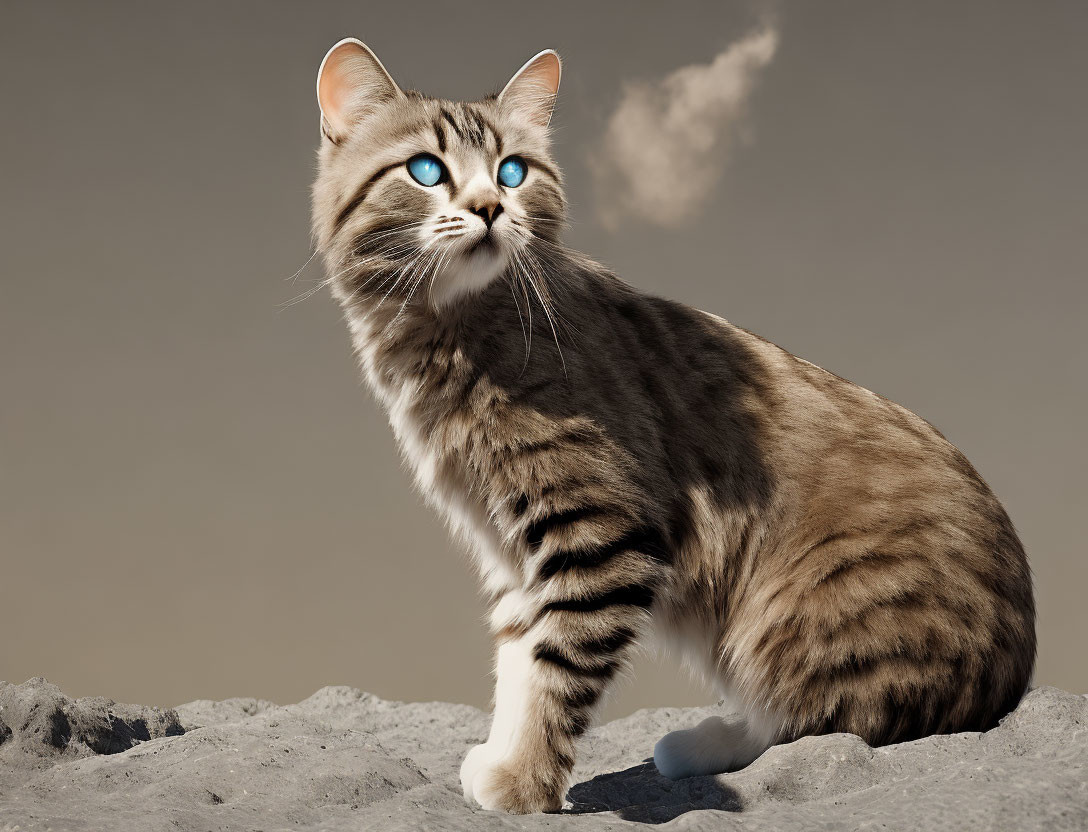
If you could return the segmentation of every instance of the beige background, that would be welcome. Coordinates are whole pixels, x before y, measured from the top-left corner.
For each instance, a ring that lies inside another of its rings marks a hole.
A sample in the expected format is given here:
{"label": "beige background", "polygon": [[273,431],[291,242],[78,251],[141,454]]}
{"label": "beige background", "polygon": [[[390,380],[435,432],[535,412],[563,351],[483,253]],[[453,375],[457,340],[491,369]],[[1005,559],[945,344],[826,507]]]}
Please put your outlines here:
{"label": "beige background", "polygon": [[[307,201],[317,135],[313,76],[325,48],[346,33],[367,39],[401,83],[450,97],[476,97],[499,86],[531,53],[554,45],[567,60],[556,135],[574,212],[570,243],[611,264],[629,281],[726,316],[807,358],[917,410],[967,453],[1006,504],[1031,554],[1040,609],[1038,682],[1088,691],[1085,520],[1086,287],[1088,7],[1080,3],[801,3],[779,6],[782,41],[751,102],[752,143],[739,151],[708,209],[680,231],[659,232],[634,223],[611,234],[595,221],[587,162],[624,81],[657,78],[683,64],[706,60],[751,28],[751,6],[726,4],[274,3],[12,3],[0,10],[0,548],[0,679],[45,675],[70,692],[159,704],[241,695],[296,701],[324,684],[347,683],[393,698],[487,702],[489,650],[471,572],[401,472],[384,417],[360,385],[337,311],[324,293],[281,312],[280,305],[321,275],[312,264],[296,286],[285,281],[309,256]],[[706,698],[669,663],[647,664],[611,707],[614,715],[645,704],[689,704]]]}

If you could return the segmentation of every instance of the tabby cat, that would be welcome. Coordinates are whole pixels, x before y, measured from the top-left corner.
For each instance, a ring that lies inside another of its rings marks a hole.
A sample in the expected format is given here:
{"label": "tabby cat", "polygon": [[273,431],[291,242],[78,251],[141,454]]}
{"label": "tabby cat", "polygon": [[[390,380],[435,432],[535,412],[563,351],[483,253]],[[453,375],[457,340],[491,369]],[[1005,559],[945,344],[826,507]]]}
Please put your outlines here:
{"label": "tabby cat", "polygon": [[742,768],[773,744],[812,734],[850,732],[877,746],[944,732],[987,729],[1016,704],[1029,682],[1035,651],[1033,588],[1024,552],[1006,512],[964,456],[920,417],[713,315],[640,292],[558,240],[566,216],[561,174],[550,156],[548,128],[562,70],[556,53],[544,50],[521,68],[499,94],[466,104],[401,90],[366,45],[349,38],[331,48],[317,81],[322,131],[312,227],[366,378],[383,406],[420,490],[467,543],[479,568],[497,648],[494,716],[488,741],[470,750],[460,771],[464,795],[485,808],[524,813],[561,808],[579,739],[639,639],[662,636],[705,673],[743,719],[713,719],[663,737],[653,752],[660,773],[673,778]]}

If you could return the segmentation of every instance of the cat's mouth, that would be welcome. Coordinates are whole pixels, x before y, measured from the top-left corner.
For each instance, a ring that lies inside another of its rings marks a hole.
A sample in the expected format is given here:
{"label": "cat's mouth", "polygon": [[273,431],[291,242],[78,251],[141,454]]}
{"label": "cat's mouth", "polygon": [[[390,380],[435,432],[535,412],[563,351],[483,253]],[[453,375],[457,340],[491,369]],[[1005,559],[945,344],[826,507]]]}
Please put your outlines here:
{"label": "cat's mouth", "polygon": [[497,253],[499,248],[498,243],[492,230],[488,229],[481,238],[471,245],[466,254],[472,255],[479,254],[492,254]]}
{"label": "cat's mouth", "polygon": [[430,281],[430,297],[437,308],[459,296],[481,290],[499,275],[506,266],[509,255],[501,235],[488,230],[472,241],[465,239],[456,255],[453,263],[447,263],[436,280]]}

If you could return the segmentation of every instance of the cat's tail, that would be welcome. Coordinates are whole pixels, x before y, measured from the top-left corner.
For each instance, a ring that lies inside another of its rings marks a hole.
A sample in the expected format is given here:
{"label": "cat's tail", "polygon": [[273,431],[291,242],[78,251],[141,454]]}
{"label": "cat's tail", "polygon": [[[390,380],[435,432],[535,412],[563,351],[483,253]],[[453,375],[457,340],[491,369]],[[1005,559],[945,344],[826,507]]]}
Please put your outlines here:
{"label": "cat's tail", "polygon": [[706,719],[693,728],[671,732],[662,738],[654,747],[654,763],[661,774],[671,779],[717,774],[742,769],[759,757],[773,742],[767,731],[762,730],[740,715],[734,714],[726,717],[715,716]]}

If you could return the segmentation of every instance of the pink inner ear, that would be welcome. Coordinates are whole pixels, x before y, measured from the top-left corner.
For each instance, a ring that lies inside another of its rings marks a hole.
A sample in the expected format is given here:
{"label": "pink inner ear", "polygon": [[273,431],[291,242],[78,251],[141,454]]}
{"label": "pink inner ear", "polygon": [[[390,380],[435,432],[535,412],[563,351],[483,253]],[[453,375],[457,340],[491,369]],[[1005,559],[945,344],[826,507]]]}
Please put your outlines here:
{"label": "pink inner ear", "polygon": [[351,52],[362,53],[360,47],[352,43],[344,43],[327,57],[319,79],[318,94],[321,110],[334,129],[340,130],[345,126],[342,116],[349,92],[344,70],[344,63]]}
{"label": "pink inner ear", "polygon": [[561,66],[558,56],[553,52],[548,50],[531,59],[509,82],[500,95],[500,100],[506,101],[526,112],[533,121],[543,126],[549,123],[553,106],[560,82]]}
{"label": "pink inner ear", "polygon": [[544,87],[553,95],[557,92],[560,80],[560,64],[558,58],[553,54],[549,53],[539,57],[525,72],[525,76],[534,83]]}
{"label": "pink inner ear", "polygon": [[375,55],[359,41],[349,38],[337,44],[327,53],[319,71],[317,93],[321,109],[330,130],[335,134],[345,133],[354,121],[371,108],[392,99],[401,94],[397,86]]}

